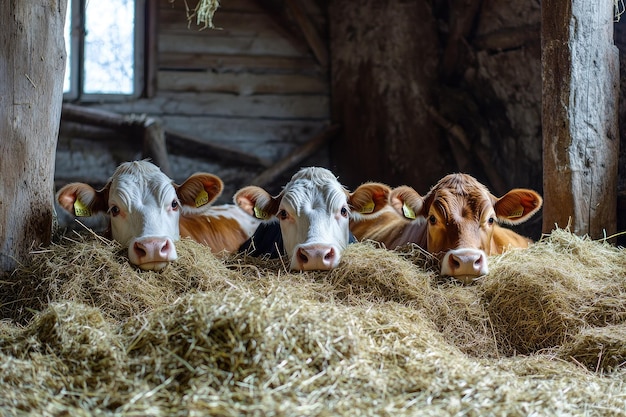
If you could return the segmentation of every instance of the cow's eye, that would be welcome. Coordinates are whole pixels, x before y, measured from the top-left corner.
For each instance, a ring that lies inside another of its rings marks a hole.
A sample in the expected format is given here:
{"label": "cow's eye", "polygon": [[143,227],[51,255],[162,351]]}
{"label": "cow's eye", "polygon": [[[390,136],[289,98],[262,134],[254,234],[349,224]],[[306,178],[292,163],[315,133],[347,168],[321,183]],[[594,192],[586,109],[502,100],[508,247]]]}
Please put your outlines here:
{"label": "cow's eye", "polygon": [[284,220],[287,219],[288,215],[288,214],[285,209],[281,209],[277,214],[277,216],[280,220]]}
{"label": "cow's eye", "polygon": [[111,216],[115,217],[120,214],[120,210],[118,206],[111,206],[109,210],[109,212]]}
{"label": "cow's eye", "polygon": [[428,219],[428,220],[431,225],[435,225],[437,221],[436,217],[434,215],[430,215]]}
{"label": "cow's eye", "polygon": [[346,208],[345,206],[341,208],[341,215],[344,217],[348,217],[348,211],[347,206]]}
{"label": "cow's eye", "polygon": [[492,217],[491,216],[488,220],[488,224],[491,225],[493,225],[495,223],[495,219]]}
{"label": "cow's eye", "polygon": [[179,206],[179,202],[177,200],[173,200],[171,204],[172,211],[173,210],[175,211],[178,210]]}

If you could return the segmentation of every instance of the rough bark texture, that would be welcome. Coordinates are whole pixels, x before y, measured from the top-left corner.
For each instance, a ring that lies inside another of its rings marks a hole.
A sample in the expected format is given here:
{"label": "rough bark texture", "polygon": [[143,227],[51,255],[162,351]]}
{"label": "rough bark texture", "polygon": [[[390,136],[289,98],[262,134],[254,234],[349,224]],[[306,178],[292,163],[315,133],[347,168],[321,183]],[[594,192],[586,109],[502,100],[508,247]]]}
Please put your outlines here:
{"label": "rough bark texture", "polygon": [[548,232],[556,226],[565,227],[570,224],[572,232],[598,238],[612,234],[616,231],[617,176],[619,141],[617,126],[619,68],[617,48],[613,44],[613,2],[589,2],[582,0],[573,0],[565,2],[549,0],[542,2],[543,140],[544,198],[543,231]]}
{"label": "rough bark texture", "polygon": [[[367,180],[385,181],[391,185],[410,184],[423,194],[445,174],[462,171],[473,175],[483,182],[498,196],[513,188],[526,187],[542,192],[541,85],[540,4],[535,2],[503,2],[487,0],[441,0],[417,2],[357,0],[333,0],[329,9],[333,119],[344,128],[331,150],[332,167],[346,185],[353,187]],[[541,232],[541,214],[515,229],[528,236],[539,239]]]}
{"label": "rough bark texture", "polygon": [[345,185],[353,187],[366,180],[384,181],[394,184],[409,182],[418,190],[427,190],[433,183],[432,178],[446,174],[449,159],[443,150],[448,148],[436,125],[428,115],[427,108],[434,93],[431,87],[436,85],[438,58],[437,30],[432,12],[427,2],[409,2],[397,0],[336,0],[330,3],[329,13],[331,40],[331,83],[333,94],[333,118],[343,126],[342,136],[335,140],[331,149],[333,169]]}
{"label": "rough bark texture", "polygon": [[61,110],[66,53],[63,40],[66,0],[39,0],[35,1],[5,0],[0,3],[0,222],[0,271],[9,271],[28,257],[31,247],[49,243],[52,234],[54,159]]}

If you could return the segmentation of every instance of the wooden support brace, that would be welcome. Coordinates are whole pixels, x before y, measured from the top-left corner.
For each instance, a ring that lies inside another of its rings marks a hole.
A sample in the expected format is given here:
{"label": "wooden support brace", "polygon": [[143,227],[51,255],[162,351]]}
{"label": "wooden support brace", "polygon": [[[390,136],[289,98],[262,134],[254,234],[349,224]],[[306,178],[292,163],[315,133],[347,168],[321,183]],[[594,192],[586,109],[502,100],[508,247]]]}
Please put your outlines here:
{"label": "wooden support brace", "polygon": [[340,128],[336,123],[328,127],[324,130],[299,147],[268,169],[260,174],[249,183],[260,186],[265,186],[271,183],[286,171],[292,168],[303,160],[310,156],[318,150],[337,134]]}
{"label": "wooden support brace", "polygon": [[197,156],[200,155],[205,158],[241,164],[260,166],[265,168],[271,166],[272,162],[266,159],[242,151],[216,144],[210,143],[186,134],[166,129],[166,135],[170,149],[174,149],[182,151],[186,153],[192,153]]}
{"label": "wooden support brace", "polygon": [[319,64],[323,67],[328,67],[328,51],[326,46],[320,37],[316,29],[313,25],[310,20],[302,9],[299,0],[285,0],[310,47],[314,54]]}

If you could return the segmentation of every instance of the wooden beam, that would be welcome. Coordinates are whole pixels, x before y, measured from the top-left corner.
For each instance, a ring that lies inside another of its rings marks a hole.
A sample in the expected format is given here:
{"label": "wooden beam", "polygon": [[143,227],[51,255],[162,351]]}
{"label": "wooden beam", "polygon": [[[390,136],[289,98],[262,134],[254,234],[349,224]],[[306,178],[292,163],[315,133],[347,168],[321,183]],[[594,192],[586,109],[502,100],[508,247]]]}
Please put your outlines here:
{"label": "wooden beam", "polygon": [[292,168],[303,160],[312,155],[324,145],[339,132],[341,126],[334,124],[328,127],[289,154],[271,167],[260,174],[250,182],[251,185],[266,186],[272,182],[286,171]]}
{"label": "wooden beam", "polygon": [[308,17],[301,7],[299,0],[285,0],[303,34],[310,48],[314,54],[319,64],[325,69],[328,65],[329,56],[327,47]]}
{"label": "wooden beam", "polygon": [[168,149],[187,154],[200,155],[205,158],[238,164],[254,165],[255,166],[268,167],[272,165],[271,161],[259,157],[255,155],[220,145],[211,143],[189,135],[166,129],[166,133],[168,144]]}
{"label": "wooden beam", "polygon": [[151,159],[166,175],[171,176],[172,172],[170,167],[166,149],[165,137],[161,123],[156,118],[127,116],[113,112],[65,103],[64,102],[61,113],[61,119],[67,121],[111,129],[122,132],[132,137],[138,136],[142,138],[143,150],[142,157]]}
{"label": "wooden beam", "polygon": [[617,125],[619,74],[618,50],[613,43],[614,15],[613,2],[590,2],[586,0],[543,0],[541,4],[542,14],[542,81],[543,185],[544,202],[543,215],[543,232],[548,233],[556,226],[569,227],[572,232],[597,238],[612,235],[616,230],[618,148],[619,144]]}

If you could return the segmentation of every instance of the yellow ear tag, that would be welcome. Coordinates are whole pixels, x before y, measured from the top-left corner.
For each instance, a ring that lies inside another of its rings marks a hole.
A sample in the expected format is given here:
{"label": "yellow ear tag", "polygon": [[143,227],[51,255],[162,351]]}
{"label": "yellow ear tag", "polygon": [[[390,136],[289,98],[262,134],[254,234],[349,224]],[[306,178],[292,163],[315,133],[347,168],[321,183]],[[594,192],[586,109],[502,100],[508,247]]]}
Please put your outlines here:
{"label": "yellow ear tag", "polygon": [[268,219],[269,217],[268,213],[267,213],[256,206],[254,208],[254,213],[255,217],[259,219],[264,220]]}
{"label": "yellow ear tag", "polygon": [[524,212],[524,208],[521,206],[519,206],[516,210],[513,211],[509,214],[508,218],[518,218],[522,216]]}
{"label": "yellow ear tag", "polygon": [[204,205],[208,204],[209,200],[208,193],[203,189],[197,196],[195,200],[195,203],[196,207],[200,207]]}
{"label": "yellow ear tag", "polygon": [[364,214],[368,214],[373,212],[375,207],[375,203],[372,201],[368,202],[370,203],[365,204],[361,210],[360,209],[360,213]]}
{"label": "yellow ear tag", "polygon": [[89,217],[92,215],[91,210],[80,201],[80,200],[76,199],[73,206],[74,206],[74,212],[76,216],[81,217]]}
{"label": "yellow ear tag", "polygon": [[408,218],[409,219],[415,219],[416,217],[414,210],[405,203],[404,203],[402,208],[404,217]]}

